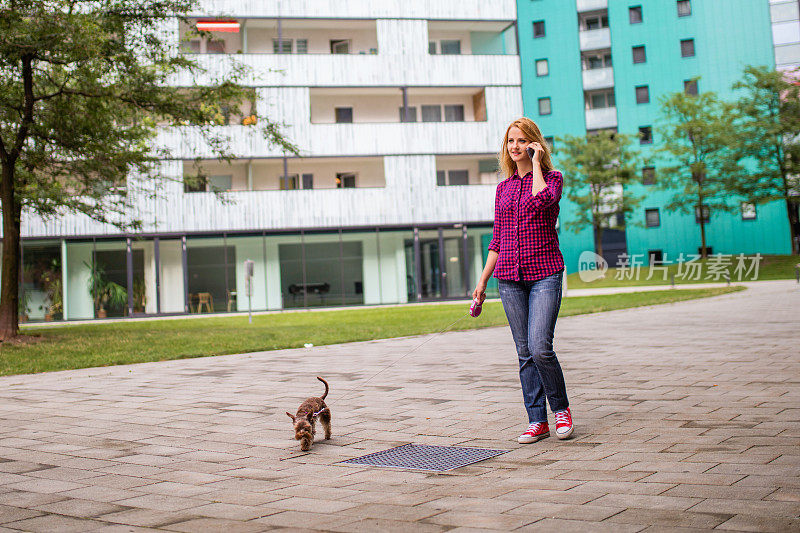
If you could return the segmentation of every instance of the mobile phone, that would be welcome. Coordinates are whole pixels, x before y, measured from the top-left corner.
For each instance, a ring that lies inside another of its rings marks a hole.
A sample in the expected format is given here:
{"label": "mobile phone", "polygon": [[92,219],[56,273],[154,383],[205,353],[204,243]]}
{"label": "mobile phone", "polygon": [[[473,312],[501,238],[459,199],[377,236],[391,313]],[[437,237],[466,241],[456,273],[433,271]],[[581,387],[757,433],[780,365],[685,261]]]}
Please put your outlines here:
{"label": "mobile phone", "polygon": [[534,157],[535,151],[532,147],[528,146],[526,149],[526,151],[530,158],[533,159]]}

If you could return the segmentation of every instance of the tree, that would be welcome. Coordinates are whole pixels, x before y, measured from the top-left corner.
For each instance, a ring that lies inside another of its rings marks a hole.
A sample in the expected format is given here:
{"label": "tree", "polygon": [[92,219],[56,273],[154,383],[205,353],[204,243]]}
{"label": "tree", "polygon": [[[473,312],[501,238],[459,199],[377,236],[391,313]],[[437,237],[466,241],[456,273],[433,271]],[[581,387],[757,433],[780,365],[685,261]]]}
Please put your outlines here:
{"label": "tree", "polygon": [[625,221],[642,199],[623,189],[636,178],[641,161],[639,152],[632,148],[632,139],[627,135],[603,131],[584,137],[566,136],[557,140],[564,146],[559,151],[559,164],[570,178],[565,184],[564,195],[578,206],[576,217],[565,224],[566,229],[577,232],[590,224],[593,228],[596,254],[603,256],[602,238],[604,229],[624,229]]}
{"label": "tree", "polygon": [[[77,212],[124,229],[135,229],[142,224],[132,215],[134,201],[159,189],[151,184],[158,175],[157,161],[171,155],[152,142],[159,125],[197,125],[217,158],[231,159],[218,124],[222,107],[238,114],[240,104],[251,92],[236,83],[245,70],[239,67],[203,87],[173,87],[169,81],[178,73],[200,74],[204,71],[192,57],[184,54],[164,30],[170,24],[176,25],[192,7],[190,0],[0,0],[0,205],[3,227],[2,287],[0,291],[0,342],[18,335],[20,224],[22,212],[51,217]],[[296,148],[281,135],[276,125],[263,116],[258,123],[268,141],[296,154]]]}
{"label": "tree", "polygon": [[790,229],[792,254],[800,254],[800,222],[798,218],[798,197],[800,166],[800,88],[796,79],[791,79],[789,73],[774,71],[762,66],[749,66],[744,69],[743,79],[734,84],[733,89],[743,91],[736,103],[738,121],[735,143],[744,162],[745,178],[740,185],[739,194],[756,204],[771,201],[780,200],[785,202]]}
{"label": "tree", "polygon": [[734,122],[731,105],[721,101],[714,92],[704,92],[697,95],[689,95],[679,92],[662,98],[662,121],[658,128],[662,143],[657,152],[665,161],[658,174],[659,187],[674,193],[664,208],[689,214],[693,209],[700,227],[701,241],[701,258],[707,258],[707,248],[705,227],[712,211],[731,211],[739,206],[730,202],[730,196],[736,189],[737,180],[741,178],[741,169],[736,155],[732,150]]}

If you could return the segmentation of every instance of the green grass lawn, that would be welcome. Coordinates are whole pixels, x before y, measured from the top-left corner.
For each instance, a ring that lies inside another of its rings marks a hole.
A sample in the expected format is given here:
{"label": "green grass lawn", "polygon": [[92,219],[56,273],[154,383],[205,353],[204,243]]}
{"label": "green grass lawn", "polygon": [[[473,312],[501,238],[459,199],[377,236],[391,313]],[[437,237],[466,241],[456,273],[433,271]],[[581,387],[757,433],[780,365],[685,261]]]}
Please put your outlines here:
{"label": "green grass lawn", "polygon": [[[86,325],[68,325],[44,328],[24,328],[22,332],[35,338],[30,343],[0,345],[0,375],[8,375],[187,358],[301,347],[306,343],[321,345],[423,334],[437,332],[467,313],[468,302],[451,304],[283,313],[256,315],[250,325],[246,316],[123,322]],[[722,287],[709,289],[684,289],[570,298],[563,299],[560,316],[565,316],[664,303],[723,294],[744,289],[740,287]],[[476,319],[467,317],[455,324],[450,330],[461,330],[506,325],[506,319],[500,302],[486,302],[481,316]]]}
{"label": "green grass lawn", "polygon": [[[665,282],[662,271],[653,271],[651,280],[646,279],[650,274],[649,267],[645,266],[641,267],[638,279],[616,279],[618,268],[609,268],[605,275],[605,278],[589,282],[582,282],[577,272],[567,275],[567,289],[575,289],[609,287],[652,285],[665,285],[670,283],[670,275],[674,273],[676,285],[698,283],[725,282],[724,278],[714,279],[714,277],[707,278],[709,271],[708,263],[715,261],[710,258],[703,261],[697,260],[701,263],[700,272],[700,279],[695,280],[688,277],[678,277],[678,264],[669,265]],[[800,256],[792,255],[763,255],[759,265],[757,280],[795,279],[795,267],[800,261]],[[737,263],[736,256],[731,256],[728,270],[732,282],[737,282],[735,271]],[[750,266],[752,255],[745,255],[745,273]],[[745,277],[743,272],[742,281],[751,281],[752,273]],[[686,271],[685,263],[682,271]]]}

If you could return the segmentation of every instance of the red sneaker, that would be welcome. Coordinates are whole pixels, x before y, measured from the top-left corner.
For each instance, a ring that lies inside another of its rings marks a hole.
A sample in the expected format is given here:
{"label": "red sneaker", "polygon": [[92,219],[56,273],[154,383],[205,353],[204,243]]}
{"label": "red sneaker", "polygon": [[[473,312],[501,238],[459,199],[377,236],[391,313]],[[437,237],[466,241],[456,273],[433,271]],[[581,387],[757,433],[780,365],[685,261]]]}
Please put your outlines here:
{"label": "red sneaker", "polygon": [[550,435],[548,423],[546,422],[539,422],[530,424],[525,432],[518,437],[518,442],[523,444],[532,443],[547,437]]}
{"label": "red sneaker", "polygon": [[574,428],[570,410],[568,407],[567,409],[560,411],[554,413],[556,424],[556,434],[559,439],[565,439],[571,436]]}

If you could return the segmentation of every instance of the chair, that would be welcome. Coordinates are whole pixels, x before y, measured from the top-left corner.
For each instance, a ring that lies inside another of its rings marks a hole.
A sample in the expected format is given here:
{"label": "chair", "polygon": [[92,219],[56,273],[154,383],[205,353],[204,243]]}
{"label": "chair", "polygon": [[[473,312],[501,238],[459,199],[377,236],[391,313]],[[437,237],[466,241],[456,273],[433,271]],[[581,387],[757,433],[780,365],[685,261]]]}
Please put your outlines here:
{"label": "chair", "polygon": [[237,304],[237,292],[235,291],[227,291],[227,311],[230,312],[231,310],[231,306]]}
{"label": "chair", "polygon": [[206,292],[197,293],[198,299],[197,312],[200,313],[202,312],[203,305],[205,305],[208,312],[213,312],[214,309],[213,304],[213,297],[210,293]]}

